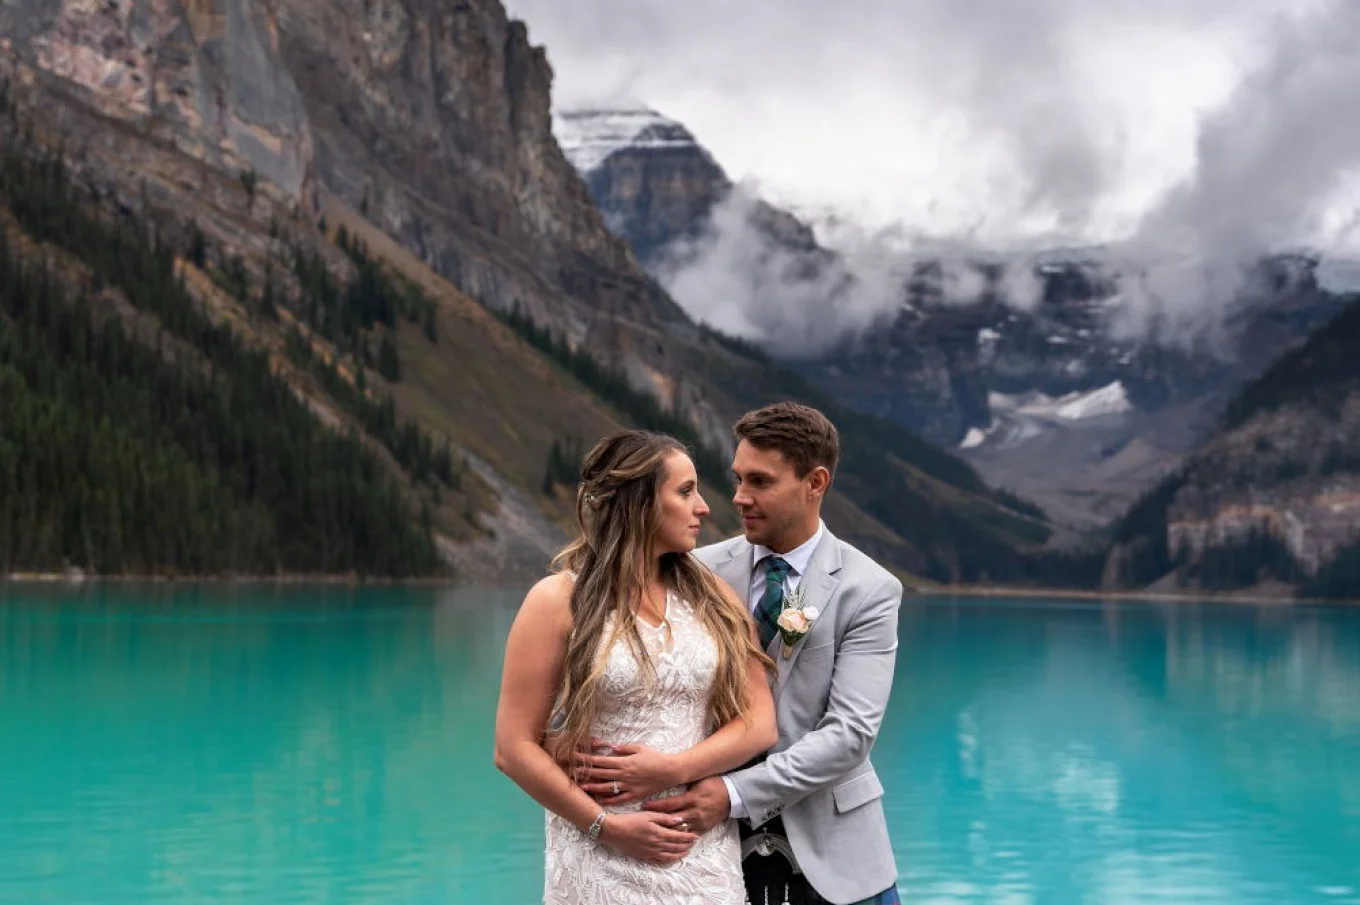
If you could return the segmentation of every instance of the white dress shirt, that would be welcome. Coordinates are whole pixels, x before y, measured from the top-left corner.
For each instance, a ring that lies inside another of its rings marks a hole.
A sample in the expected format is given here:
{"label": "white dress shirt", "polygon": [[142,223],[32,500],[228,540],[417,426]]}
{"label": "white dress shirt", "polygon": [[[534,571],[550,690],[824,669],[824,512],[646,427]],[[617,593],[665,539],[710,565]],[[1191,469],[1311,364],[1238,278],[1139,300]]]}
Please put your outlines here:
{"label": "white dress shirt", "polygon": [[[825,532],[824,524],[819,520],[818,529],[810,539],[781,557],[791,568],[785,579],[785,593],[796,590],[808,568],[813,555]],[[753,567],[748,599],[748,606],[753,613],[765,591],[767,573],[761,562],[776,553],[761,545],[753,545]],[[727,776],[723,776],[731,804],[730,818],[744,818],[750,816],[734,784]]]}

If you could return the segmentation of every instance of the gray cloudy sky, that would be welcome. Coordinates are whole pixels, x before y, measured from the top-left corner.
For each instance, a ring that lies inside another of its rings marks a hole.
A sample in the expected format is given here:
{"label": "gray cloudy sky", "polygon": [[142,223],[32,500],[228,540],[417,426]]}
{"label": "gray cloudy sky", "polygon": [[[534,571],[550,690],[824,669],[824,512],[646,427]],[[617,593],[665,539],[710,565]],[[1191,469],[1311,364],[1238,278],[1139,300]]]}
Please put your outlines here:
{"label": "gray cloudy sky", "polygon": [[[508,0],[510,12],[528,22],[532,41],[546,45],[557,75],[558,106],[628,95],[688,124],[736,179],[753,179],[770,199],[800,208],[847,210],[869,229],[895,225],[937,236],[972,239],[994,247],[1036,239],[1080,242],[1127,238],[1170,188],[1194,176],[1202,123],[1231,104],[1251,75],[1275,63],[1281,34],[1325,37],[1319,21],[1356,18],[1356,0],[835,0]],[[1255,141],[1269,125],[1255,124],[1245,139]]]}
{"label": "gray cloudy sky", "polygon": [[[1264,251],[1303,246],[1360,259],[1360,0],[508,0],[510,11],[528,22],[532,41],[545,44],[556,72],[555,103],[560,106],[639,100],[687,124],[737,181],[748,180],[762,197],[820,221],[822,238],[846,253],[857,288],[828,305],[826,288],[787,278],[779,258],[736,217],[716,217],[709,248],[665,282],[691,314],[756,339],[800,316],[809,350],[843,333],[868,328],[899,302],[891,288],[903,256],[952,255],[961,274],[974,252],[1005,256],[1015,279],[1033,278],[1025,262],[1035,248],[1105,243],[1120,278],[1119,330],[1186,342],[1213,329],[1236,303],[1243,267]],[[835,232],[819,214],[846,215]]]}

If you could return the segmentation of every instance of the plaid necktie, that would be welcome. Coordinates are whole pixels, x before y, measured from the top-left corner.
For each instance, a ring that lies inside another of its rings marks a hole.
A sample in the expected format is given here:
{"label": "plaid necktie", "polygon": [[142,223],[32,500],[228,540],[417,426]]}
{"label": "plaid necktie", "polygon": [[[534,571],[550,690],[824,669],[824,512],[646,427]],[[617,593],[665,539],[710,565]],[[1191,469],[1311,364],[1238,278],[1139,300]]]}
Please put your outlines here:
{"label": "plaid necktie", "polygon": [[761,561],[767,573],[764,591],[754,613],[758,628],[762,648],[767,648],[778,631],[777,621],[783,609],[784,595],[784,582],[792,567],[784,560],[777,556],[771,556]]}

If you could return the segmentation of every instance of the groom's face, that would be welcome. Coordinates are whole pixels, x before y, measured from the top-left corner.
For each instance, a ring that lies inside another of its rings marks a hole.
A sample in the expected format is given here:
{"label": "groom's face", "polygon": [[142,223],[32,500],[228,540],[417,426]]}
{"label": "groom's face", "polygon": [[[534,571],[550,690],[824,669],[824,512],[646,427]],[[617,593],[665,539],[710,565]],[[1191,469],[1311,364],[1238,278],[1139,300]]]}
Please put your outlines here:
{"label": "groom's face", "polygon": [[755,446],[743,439],[738,445],[732,467],[735,488],[733,502],[742,518],[744,534],[748,541],[782,553],[798,545],[790,539],[801,541],[809,520],[815,523],[817,515],[816,503],[809,493],[808,480],[798,478],[793,464],[779,451]]}

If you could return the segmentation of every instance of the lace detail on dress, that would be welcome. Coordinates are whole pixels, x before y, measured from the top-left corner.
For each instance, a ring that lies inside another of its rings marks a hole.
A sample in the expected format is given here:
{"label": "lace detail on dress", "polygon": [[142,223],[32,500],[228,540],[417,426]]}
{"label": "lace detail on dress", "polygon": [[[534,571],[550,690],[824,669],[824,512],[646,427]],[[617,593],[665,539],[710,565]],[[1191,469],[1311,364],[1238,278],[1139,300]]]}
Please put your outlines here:
{"label": "lace detail on dress", "polygon": [[[690,604],[668,593],[665,620],[659,628],[638,622],[656,673],[651,681],[622,638],[611,646],[604,674],[601,707],[591,734],[618,744],[640,744],[665,752],[678,752],[694,746],[707,736],[707,708],[717,663],[717,647]],[[546,819],[545,904],[553,905],[744,905],[745,893],[740,862],[740,845],[736,822],[730,819],[702,836],[686,858],[672,866],[658,867],[628,858],[607,845],[594,843],[570,823],[549,812]],[[614,814],[641,810],[640,802],[606,809]],[[680,793],[679,788],[660,793],[656,798]]]}

